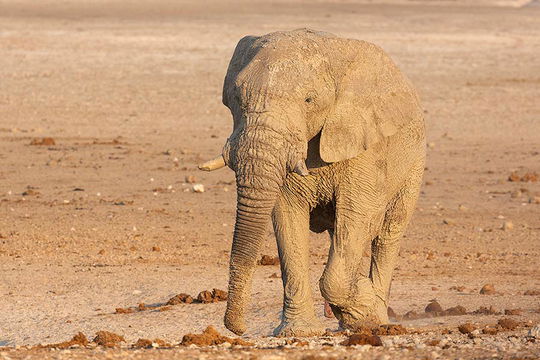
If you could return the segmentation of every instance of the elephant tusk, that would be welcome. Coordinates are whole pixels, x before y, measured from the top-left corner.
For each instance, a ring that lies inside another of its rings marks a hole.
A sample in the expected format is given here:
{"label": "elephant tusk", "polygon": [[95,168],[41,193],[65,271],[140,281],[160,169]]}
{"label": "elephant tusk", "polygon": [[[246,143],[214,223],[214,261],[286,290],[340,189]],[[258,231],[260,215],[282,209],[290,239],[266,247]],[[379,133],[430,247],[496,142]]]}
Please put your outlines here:
{"label": "elephant tusk", "polygon": [[302,176],[306,176],[309,175],[309,171],[304,160],[299,160],[296,164],[294,169],[293,171],[298,174]]}
{"label": "elephant tusk", "polygon": [[224,159],[222,155],[220,155],[214,159],[208,161],[198,165],[198,169],[205,171],[211,171],[219,169],[225,166],[226,165]]}

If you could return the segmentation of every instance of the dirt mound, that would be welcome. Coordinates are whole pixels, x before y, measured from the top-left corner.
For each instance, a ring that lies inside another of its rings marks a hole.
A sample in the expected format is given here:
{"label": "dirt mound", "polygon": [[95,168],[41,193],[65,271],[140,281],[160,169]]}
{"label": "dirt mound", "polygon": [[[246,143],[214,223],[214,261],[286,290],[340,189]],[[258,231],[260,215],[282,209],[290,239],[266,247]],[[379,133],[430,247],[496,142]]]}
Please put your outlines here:
{"label": "dirt mound", "polygon": [[382,341],[380,337],[376,335],[369,335],[361,333],[356,333],[351,335],[344,341],[340,344],[346,346],[361,345],[382,346]]}
{"label": "dirt mound", "polygon": [[514,330],[519,326],[519,322],[509,318],[502,318],[504,319],[500,319],[497,324],[503,329],[508,330]]}
{"label": "dirt mound", "polygon": [[85,347],[87,346],[89,342],[87,338],[82,332],[78,332],[71,340],[59,343],[46,345],[42,347],[48,348],[65,349],[75,346],[79,345],[77,346]]}
{"label": "dirt mound", "polygon": [[178,294],[169,299],[166,304],[169,305],[176,305],[184,303],[189,304],[193,303],[194,299],[189,295],[184,293],[179,293],[181,294]]}
{"label": "dirt mound", "polygon": [[508,181],[513,182],[537,182],[540,178],[540,176],[535,172],[527,172],[522,175],[520,175],[516,172],[512,172],[508,177]]}
{"label": "dirt mound", "polygon": [[171,344],[168,343],[161,339],[157,339],[151,340],[149,339],[139,338],[136,343],[132,345],[132,348],[145,348],[149,349],[150,348],[154,348],[171,347]]}
{"label": "dirt mound", "polygon": [[227,300],[228,292],[215,288],[211,291],[205,290],[199,293],[195,300],[191,295],[183,293],[178,294],[169,299],[165,304],[161,304],[149,306],[143,303],[138,304],[136,307],[120,308],[115,309],[115,314],[129,314],[131,313],[152,310],[163,311],[171,310],[171,306],[174,305],[184,304],[201,303],[205,304],[218,302]]}
{"label": "dirt mound", "polygon": [[213,288],[212,292],[206,290],[199,293],[197,297],[197,301],[201,303],[213,303],[221,301],[226,301],[228,296],[228,293],[222,290],[217,289]]}
{"label": "dirt mound", "polygon": [[458,330],[463,334],[469,334],[478,328],[473,324],[471,323],[466,323],[458,326]]}
{"label": "dirt mound", "polygon": [[480,291],[480,294],[485,295],[492,295],[497,293],[495,289],[494,285],[490,284],[487,284],[483,286]]}
{"label": "dirt mound", "polygon": [[123,336],[111,332],[105,331],[97,331],[96,336],[93,340],[93,342],[97,344],[106,347],[110,347],[110,348],[119,346],[120,341],[121,342],[125,342],[125,340]]}
{"label": "dirt mound", "polygon": [[222,335],[212,326],[208,326],[201,334],[187,334],[183,336],[182,340],[181,345],[188,346],[188,345],[205,346],[220,345],[218,344],[228,343],[232,345],[245,346],[252,346],[255,344],[243,340],[238,338],[233,339]]}
{"label": "dirt mound", "polygon": [[499,315],[502,313],[498,312],[493,306],[488,307],[482,306],[481,307],[471,313],[471,314],[480,315]]}
{"label": "dirt mound", "polygon": [[36,138],[31,141],[29,145],[38,146],[51,146],[56,145],[56,144],[55,140],[51,137],[45,137],[41,138]]}
{"label": "dirt mound", "polygon": [[280,264],[279,257],[275,256],[276,257],[273,257],[269,255],[262,255],[260,261],[259,259],[257,263],[258,265],[267,266],[278,265]]}
{"label": "dirt mound", "polygon": [[435,317],[449,316],[453,316],[466,315],[467,313],[466,308],[460,305],[448,308],[444,311],[442,307],[437,301],[433,300],[426,307],[424,313],[419,313],[413,310],[408,311],[407,313],[402,316],[396,316],[396,319],[414,320],[419,319]]}
{"label": "dirt mound", "polygon": [[443,308],[441,306],[437,301],[433,300],[426,306],[425,311],[427,313],[432,313],[443,312]]}

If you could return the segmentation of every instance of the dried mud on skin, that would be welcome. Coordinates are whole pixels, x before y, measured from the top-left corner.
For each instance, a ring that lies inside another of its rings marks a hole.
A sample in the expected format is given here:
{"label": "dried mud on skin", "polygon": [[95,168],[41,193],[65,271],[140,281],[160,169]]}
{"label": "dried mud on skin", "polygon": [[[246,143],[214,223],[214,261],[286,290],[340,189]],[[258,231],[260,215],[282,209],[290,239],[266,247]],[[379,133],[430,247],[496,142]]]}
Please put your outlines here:
{"label": "dried mud on skin", "polygon": [[227,300],[228,292],[215,288],[211,291],[205,290],[200,292],[195,299],[190,294],[181,293],[176,295],[171,298],[164,304],[149,306],[142,303],[135,307],[122,308],[120,307],[115,309],[115,314],[128,314],[145,311],[153,310],[162,311],[166,311],[171,309],[171,306],[182,304],[205,304],[214,303]]}
{"label": "dried mud on skin", "polygon": [[243,340],[238,338],[233,339],[222,335],[212,326],[208,326],[201,334],[187,334],[183,336],[182,340],[181,345],[186,346],[193,345],[200,346],[206,346],[219,345],[224,343],[228,343],[234,346],[254,346],[254,344]]}

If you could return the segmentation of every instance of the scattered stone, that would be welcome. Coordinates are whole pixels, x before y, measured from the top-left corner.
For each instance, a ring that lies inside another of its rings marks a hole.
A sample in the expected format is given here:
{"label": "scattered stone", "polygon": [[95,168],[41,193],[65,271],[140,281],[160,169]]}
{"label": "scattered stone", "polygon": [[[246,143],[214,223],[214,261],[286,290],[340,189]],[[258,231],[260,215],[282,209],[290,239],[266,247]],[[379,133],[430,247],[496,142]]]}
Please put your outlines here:
{"label": "scattered stone", "polygon": [[52,146],[56,145],[55,140],[51,137],[45,137],[41,138],[37,138],[33,139],[30,143],[30,145],[37,146]]}
{"label": "scattered stone", "polygon": [[473,310],[473,314],[480,315],[498,315],[502,314],[499,312],[492,306],[488,307],[482,306],[481,307],[474,311]]}
{"label": "scattered stone", "polygon": [[200,184],[194,184],[192,187],[193,192],[198,193],[203,193],[205,191],[204,186],[205,185],[198,183]]}
{"label": "scattered stone", "polygon": [[190,295],[183,293],[179,294],[178,294],[168,300],[167,305],[177,305],[183,303],[189,304],[193,303],[193,299]]}
{"label": "scattered stone", "polygon": [[463,334],[469,334],[476,330],[476,326],[470,323],[464,323],[466,324],[459,325],[458,330]]}
{"label": "scattered stone", "polygon": [[529,203],[534,204],[540,204],[540,196],[534,196],[529,198]]}
{"label": "scattered stone", "polygon": [[502,229],[506,231],[512,230],[514,228],[514,224],[510,221],[505,221],[502,226]]}
{"label": "scattered stone", "polygon": [[464,287],[466,286],[453,286],[448,289],[450,290],[454,290],[458,292],[464,292],[466,288]]}
{"label": "scattered stone", "polygon": [[486,326],[483,330],[482,328],[482,333],[488,335],[494,335],[498,334],[499,331],[498,328],[489,326]]}
{"label": "scattered stone", "polygon": [[377,328],[372,329],[372,335],[377,335],[381,336],[386,335],[401,335],[408,334],[409,332],[406,328],[401,325],[397,324],[388,324],[384,325],[381,325]]}
{"label": "scattered stone", "polygon": [[443,312],[443,308],[441,306],[437,301],[433,300],[426,306],[425,311],[427,313],[441,313]]}
{"label": "scattered stone", "polygon": [[523,310],[521,309],[505,309],[504,314],[507,315],[521,315],[523,312]]}
{"label": "scattered stone", "polygon": [[92,341],[98,345],[99,345],[110,348],[119,346],[120,341],[121,342],[125,342],[125,340],[123,336],[111,332],[105,331],[99,331],[96,333],[96,337]]}
{"label": "scattered stone", "polygon": [[448,316],[453,316],[466,315],[467,312],[465,307],[464,307],[460,305],[456,305],[458,306],[451,307],[444,311],[444,314]]}
{"label": "scattered stone", "polygon": [[157,246],[153,246],[152,249],[153,252],[160,252],[161,250],[161,248]]}
{"label": "scattered stone", "polygon": [[515,330],[519,325],[520,324],[516,321],[512,319],[508,318],[503,318],[498,321],[498,325],[502,328],[508,330]]}
{"label": "scattered stone", "polygon": [[429,346],[438,346],[440,344],[441,340],[439,339],[434,339],[430,340],[427,340],[425,344]]}
{"label": "scattered stone", "polygon": [[513,182],[537,182],[539,178],[538,174],[534,172],[528,172],[521,176],[515,172],[513,172],[508,176],[508,181]]}
{"label": "scattered stone", "polygon": [[280,264],[279,257],[274,257],[267,255],[262,255],[260,260],[256,263],[258,263],[258,265],[267,266],[278,265]]}
{"label": "scattered stone", "polygon": [[192,184],[196,183],[196,177],[192,175],[187,175],[185,178],[185,182],[188,183]]}
{"label": "scattered stone", "polygon": [[344,341],[340,344],[346,346],[361,345],[382,346],[382,341],[380,337],[376,335],[356,334],[352,334]]}
{"label": "scattered stone", "polygon": [[144,348],[148,349],[150,348],[167,347],[171,347],[171,344],[168,343],[161,339],[154,339],[153,341],[148,339],[147,339],[142,338],[138,339],[136,343],[132,345],[132,348]]}
{"label": "scattered stone", "polygon": [[491,295],[496,294],[496,291],[494,285],[490,284],[487,284],[483,286],[480,291],[480,294],[487,295]]}
{"label": "scattered stone", "polygon": [[152,341],[148,339],[145,339],[141,338],[137,340],[137,342],[131,347],[136,348],[152,348]]}
{"label": "scattered stone", "polygon": [[255,344],[243,340],[238,338],[233,339],[219,334],[217,330],[212,326],[208,326],[203,332],[202,334],[187,334],[183,336],[182,340],[181,345],[186,346],[190,345],[203,346],[209,346],[222,344],[227,342],[232,345],[247,346],[252,346]]}

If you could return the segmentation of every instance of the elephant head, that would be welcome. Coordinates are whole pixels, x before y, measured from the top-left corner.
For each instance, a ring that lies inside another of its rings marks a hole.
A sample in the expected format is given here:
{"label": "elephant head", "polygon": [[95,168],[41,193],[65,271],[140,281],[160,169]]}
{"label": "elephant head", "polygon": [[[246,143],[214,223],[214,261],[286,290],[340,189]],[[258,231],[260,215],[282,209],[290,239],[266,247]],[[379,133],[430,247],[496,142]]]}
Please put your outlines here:
{"label": "elephant head", "polygon": [[309,176],[306,160],[309,140],[319,136],[319,155],[323,164],[346,160],[357,156],[374,144],[393,134],[407,121],[402,114],[412,114],[405,107],[413,109],[418,106],[416,98],[407,81],[381,49],[367,42],[339,38],[330,34],[306,30],[298,30],[290,32],[278,32],[259,37],[248,36],[240,40],[234,52],[224,81],[223,102],[231,111],[234,122],[233,130],[219,157],[199,166],[203,170],[213,170],[226,165],[235,171],[237,188],[237,211],[230,262],[229,294],[225,319],[225,327],[237,334],[245,333],[244,313],[250,291],[252,277],[261,244],[277,198],[287,176]]}

